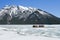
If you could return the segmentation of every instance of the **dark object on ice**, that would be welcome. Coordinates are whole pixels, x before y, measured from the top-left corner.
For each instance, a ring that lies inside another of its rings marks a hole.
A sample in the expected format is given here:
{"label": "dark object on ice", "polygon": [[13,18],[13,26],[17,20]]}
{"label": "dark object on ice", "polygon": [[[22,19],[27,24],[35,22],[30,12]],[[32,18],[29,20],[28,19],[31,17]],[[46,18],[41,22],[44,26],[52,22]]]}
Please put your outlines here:
{"label": "dark object on ice", "polygon": [[44,25],[40,24],[41,25],[33,25],[33,28],[44,28]]}

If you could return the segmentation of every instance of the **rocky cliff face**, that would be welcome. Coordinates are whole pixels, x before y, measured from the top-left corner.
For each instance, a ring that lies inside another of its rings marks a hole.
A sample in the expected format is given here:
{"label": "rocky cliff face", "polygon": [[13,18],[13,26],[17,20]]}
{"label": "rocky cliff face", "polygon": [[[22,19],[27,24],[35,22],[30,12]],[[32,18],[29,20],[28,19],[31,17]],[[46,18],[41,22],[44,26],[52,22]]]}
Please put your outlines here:
{"label": "rocky cliff face", "polygon": [[47,12],[40,9],[29,7],[17,6],[12,5],[14,6],[7,6],[9,5],[6,6],[2,9],[0,11],[0,24],[60,24],[60,19],[53,15]]}

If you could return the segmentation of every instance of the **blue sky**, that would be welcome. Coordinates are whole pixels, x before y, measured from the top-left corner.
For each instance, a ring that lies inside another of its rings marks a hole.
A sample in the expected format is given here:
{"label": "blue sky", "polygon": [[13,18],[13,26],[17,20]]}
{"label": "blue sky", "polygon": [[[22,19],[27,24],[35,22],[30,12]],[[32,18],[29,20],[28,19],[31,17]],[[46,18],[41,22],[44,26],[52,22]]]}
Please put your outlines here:
{"label": "blue sky", "polygon": [[28,7],[30,6],[31,7],[39,8],[52,14],[58,17],[60,17],[60,0],[0,0],[0,9],[4,7],[6,5],[20,5]]}

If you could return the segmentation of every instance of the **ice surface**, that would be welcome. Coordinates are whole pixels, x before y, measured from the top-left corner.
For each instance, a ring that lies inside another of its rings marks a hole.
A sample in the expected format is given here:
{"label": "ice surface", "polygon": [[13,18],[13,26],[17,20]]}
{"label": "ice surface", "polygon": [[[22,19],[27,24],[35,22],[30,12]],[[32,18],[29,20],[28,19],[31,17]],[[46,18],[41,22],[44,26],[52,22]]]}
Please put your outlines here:
{"label": "ice surface", "polygon": [[[25,31],[23,32],[30,31],[28,32],[27,33],[31,32],[30,33],[29,35],[23,34],[24,33],[20,34],[17,34],[17,32],[18,30],[14,28],[15,29],[4,28],[0,27],[0,40],[60,40],[59,38],[47,37],[45,37],[40,35],[34,34],[37,36],[32,35],[31,33],[33,33],[33,34],[37,32],[38,29],[29,29],[29,30],[25,28],[26,29],[21,29],[21,31]],[[42,31],[41,30],[41,32],[42,32]]]}
{"label": "ice surface", "polygon": [[60,26],[56,25],[58,26],[49,26],[51,27],[47,26],[44,28],[33,28],[32,25],[0,25],[0,40],[5,40],[3,39],[10,40],[21,40],[19,39],[25,40],[23,39],[28,40],[30,40],[31,37],[31,40],[34,40],[32,39],[37,40],[41,40],[39,39],[44,40],[60,40],[60,29],[59,28]]}

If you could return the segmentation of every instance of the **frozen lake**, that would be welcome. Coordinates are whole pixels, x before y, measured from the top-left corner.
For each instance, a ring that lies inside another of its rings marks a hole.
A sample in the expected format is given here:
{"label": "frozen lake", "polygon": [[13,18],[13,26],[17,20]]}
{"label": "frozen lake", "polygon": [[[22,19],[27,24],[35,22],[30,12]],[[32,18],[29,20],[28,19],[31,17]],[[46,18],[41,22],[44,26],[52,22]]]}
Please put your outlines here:
{"label": "frozen lake", "polygon": [[17,34],[25,36],[28,35],[41,36],[49,37],[60,38],[60,25],[43,25],[46,27],[42,28],[35,28],[31,27],[34,25],[0,25],[0,27],[5,28],[2,30],[7,31],[12,31],[17,33]]}

